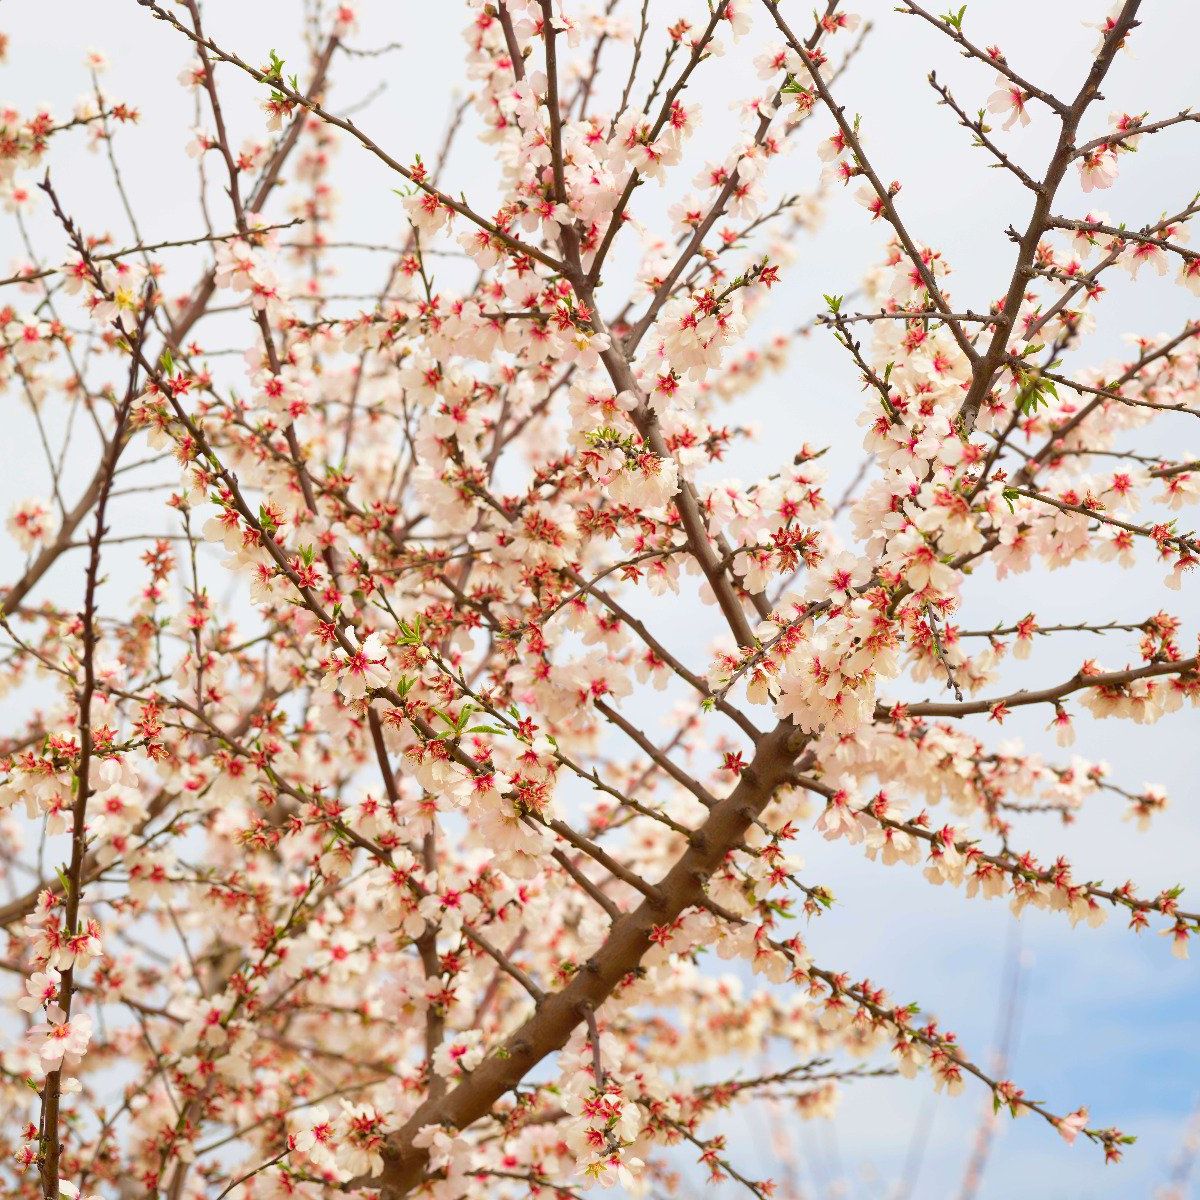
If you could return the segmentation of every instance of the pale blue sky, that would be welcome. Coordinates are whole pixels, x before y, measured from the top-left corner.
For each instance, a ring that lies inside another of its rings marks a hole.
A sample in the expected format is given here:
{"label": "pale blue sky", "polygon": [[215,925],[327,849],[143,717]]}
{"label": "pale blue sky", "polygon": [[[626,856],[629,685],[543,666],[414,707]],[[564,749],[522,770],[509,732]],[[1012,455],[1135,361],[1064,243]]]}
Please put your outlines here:
{"label": "pale blue sky", "polygon": [[[1176,963],[1164,939],[1126,934],[1115,916],[1102,931],[1070,930],[1061,919],[1035,913],[1022,921],[1022,942],[1030,957],[1019,1044],[1009,1075],[1060,1111],[1088,1102],[1097,1121],[1140,1135],[1124,1167],[1104,1169],[1091,1146],[1069,1148],[1037,1120],[1003,1124],[981,1198],[1018,1195],[1035,1200],[1115,1200],[1152,1195],[1200,1092],[1200,962]],[[1007,176],[988,169],[923,81],[933,66],[970,110],[983,104],[993,85],[991,72],[962,60],[930,28],[895,14],[886,0],[867,0],[856,9],[877,25],[838,90],[849,111],[858,111],[880,175],[904,182],[899,202],[915,237],[941,247],[956,268],[950,289],[961,302],[981,306],[1003,292],[1012,255],[1004,228],[1024,221],[1028,202]],[[192,122],[190,98],[173,80],[190,56],[182,39],[128,0],[55,0],[54,5],[5,5],[0,25],[11,37],[10,62],[0,70],[0,98],[24,109],[43,98],[63,110],[88,87],[82,51],[95,45],[113,59],[106,87],[143,110],[141,128],[120,135],[116,148],[148,240],[200,233],[191,162],[182,151]],[[842,903],[809,936],[818,959],[875,979],[935,1012],[982,1057],[992,1036],[1009,923],[1006,910],[928,886],[916,871],[874,866],[854,848],[809,840],[803,846],[808,878],[831,885]],[[1173,803],[1148,834],[1137,834],[1105,798],[1072,830],[1032,817],[1015,840],[1045,854],[1067,852],[1087,878],[1134,878],[1146,892],[1181,881],[1200,892],[1197,724],[1194,709],[1150,729],[1080,723],[1079,754],[1111,761],[1117,781],[1134,788],[1151,781],[1168,787]],[[400,40],[403,52],[340,64],[330,105],[337,110],[387,86],[355,119],[401,160],[433,155],[461,68],[459,32],[467,11],[453,2],[364,0],[357,47]],[[859,462],[855,371],[832,340],[818,335],[745,408],[771,435],[731,462],[725,474],[757,475],[787,459],[798,443],[829,444],[834,494]],[[1090,568],[1004,581],[973,580],[966,609],[976,627],[1036,609],[1041,618],[1137,619],[1164,605],[1197,624],[1196,587],[1166,594],[1154,569],[1140,577]],[[833,1132],[809,1126],[797,1134],[820,1179],[835,1145],[851,1198],[885,1195],[863,1175],[897,1179],[929,1084],[861,1084],[848,1090]],[[979,43],[997,42],[1029,78],[1073,91],[1084,72],[1103,3],[990,0],[968,7],[969,30]],[[1131,55],[1120,56],[1089,128],[1112,107],[1164,116],[1193,101],[1200,6],[1182,0],[1149,3]],[[821,308],[821,293],[851,291],[880,250],[881,232],[847,194],[831,195],[821,235],[803,240],[759,334],[794,326]],[[1185,203],[1200,183],[1199,131],[1190,127],[1147,141],[1099,206],[1135,227]],[[251,61],[262,61],[272,47],[295,66],[303,58],[295,3],[208,0],[209,33]],[[1085,361],[1121,354],[1120,333],[1171,331],[1196,310],[1184,293],[1146,279],[1106,303]],[[345,223],[356,239],[394,240],[400,215],[394,177],[348,143],[338,162]],[[983,1096],[971,1087],[956,1101],[939,1100],[914,1200],[953,1200]],[[108,228],[123,245],[130,235],[101,158],[81,151],[72,160],[51,157],[62,198],[90,232]],[[704,146],[723,145],[733,127],[728,106],[759,87],[742,50],[702,75],[689,95],[705,106]],[[1060,641],[1005,678],[1046,684],[1071,674],[1086,653],[1120,666],[1130,654],[1128,641]],[[491,151],[467,137],[456,148],[444,180],[485,212],[493,208]],[[816,184],[818,119],[772,183],[781,190],[810,191]],[[15,497],[46,489],[36,456],[19,456],[0,478],[0,511]],[[236,137],[263,128],[252,88],[230,73],[226,109]],[[676,638],[697,657],[715,629],[709,613],[675,609]],[[1037,167],[1044,159],[1051,123],[1042,116],[1012,141],[1022,161]],[[766,1144],[752,1128],[732,1126],[731,1153],[759,1174]],[[345,291],[378,286],[379,264],[346,254]],[[1044,749],[1044,714],[1021,713],[1003,731]],[[642,188],[636,213],[649,222],[660,220],[672,195]],[[31,223],[52,262],[64,252],[54,230],[40,214]],[[1072,178],[1063,191],[1058,211],[1080,216],[1090,205]],[[703,12],[696,0],[652,0],[653,15]],[[1184,446],[1200,447],[1195,421],[1166,431]],[[180,289],[199,257],[178,251]],[[19,250],[7,219],[0,247]],[[768,31],[760,14],[752,38],[755,49]],[[61,571],[45,587],[72,586]],[[128,505],[123,520],[142,520]]]}

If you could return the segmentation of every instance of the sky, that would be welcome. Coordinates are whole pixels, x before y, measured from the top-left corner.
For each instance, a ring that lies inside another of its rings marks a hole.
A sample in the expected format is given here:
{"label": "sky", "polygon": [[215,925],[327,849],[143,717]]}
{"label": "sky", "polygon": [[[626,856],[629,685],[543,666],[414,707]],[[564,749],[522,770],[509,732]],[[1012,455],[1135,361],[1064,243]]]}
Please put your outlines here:
{"label": "sky", "polygon": [[[1123,1166],[1104,1168],[1090,1146],[1068,1147],[1037,1119],[1002,1123],[980,1199],[1113,1200],[1154,1195],[1200,1096],[1200,958],[1177,963],[1164,939],[1127,933],[1115,915],[1102,930],[1070,929],[1059,916],[1030,913],[1016,936],[1006,908],[928,886],[918,871],[872,865],[855,848],[810,838],[802,846],[807,878],[831,885],[840,902],[807,936],[817,959],[875,980],[936,1014],[981,1058],[992,1042],[1009,955],[1022,959],[1021,1009],[1008,1076],[1061,1112],[1087,1102],[1096,1121],[1139,1135]],[[862,114],[866,143],[882,178],[901,180],[900,206],[916,239],[938,246],[954,266],[953,297],[978,308],[1004,292],[1014,251],[1004,231],[1025,221],[1029,202],[1009,176],[989,168],[925,82],[933,67],[971,111],[994,89],[990,71],[962,59],[934,30],[877,0],[856,7],[873,26],[837,88],[848,111]],[[93,46],[109,55],[105,88],[142,109],[141,125],[119,137],[115,151],[145,240],[201,233],[187,142],[193,101],[174,81],[190,56],[181,39],[130,0],[0,7],[0,29],[11,38],[9,61],[0,70],[0,100],[26,109],[43,99],[62,112],[90,88],[82,54]],[[1080,722],[1079,754],[1111,763],[1115,780],[1135,790],[1148,781],[1167,787],[1173,803],[1144,835],[1122,820],[1116,806],[1099,796],[1092,813],[1067,830],[1048,817],[1030,817],[1016,840],[1045,856],[1067,853],[1085,878],[1135,879],[1145,892],[1178,882],[1200,892],[1197,720],[1194,709],[1150,728]],[[985,1097],[978,1090],[931,1102],[929,1082],[880,1081],[847,1087],[839,1115],[830,1126],[790,1127],[811,1196],[888,1197],[912,1160],[914,1130],[926,1134],[910,1200],[954,1200]],[[454,1],[362,0],[357,48],[402,44],[397,52],[341,61],[330,99],[401,160],[433,156],[463,77],[460,32],[467,9]],[[801,442],[829,446],[830,493],[837,495],[861,459],[855,369],[831,338],[816,333],[795,352],[788,368],[741,403],[763,436],[723,468],[724,475],[757,476],[786,460]],[[1197,627],[1196,588],[1166,594],[1154,569],[1136,575],[1090,568],[970,582],[965,607],[975,628],[1036,611],[1040,619],[1139,619],[1165,605]],[[1086,71],[1104,4],[1074,0],[985,0],[968,8],[967,31],[980,44],[998,43],[1026,76],[1072,95]],[[1112,108],[1167,116],[1193,101],[1200,6],[1183,0],[1148,3],[1131,52],[1120,55],[1084,135]],[[879,254],[884,234],[841,191],[824,196],[825,219],[816,233],[802,236],[758,333],[794,328],[822,309],[822,293],[851,293]],[[1196,188],[1200,130],[1187,126],[1144,142],[1100,206],[1134,228],[1186,203]],[[210,36],[254,63],[274,49],[293,67],[303,62],[298,5],[288,0],[209,0],[205,9]],[[1144,277],[1136,287],[1114,287],[1079,363],[1121,356],[1123,334],[1170,332],[1195,313],[1178,290]],[[396,178],[352,144],[342,144],[338,166],[342,221],[354,238],[395,243],[400,227]],[[749,60],[771,36],[759,12],[751,34],[687,93],[704,111],[696,165],[734,135],[736,105],[759,88]],[[120,245],[133,239],[105,161],[75,140],[76,155],[53,157],[59,193],[89,231],[111,230]],[[1132,652],[1130,642],[1072,639],[1049,642],[1007,682],[1037,686],[1070,676],[1086,654],[1120,667]],[[493,208],[494,165],[489,148],[464,136],[446,166],[445,187],[485,212]],[[830,132],[818,118],[771,182],[777,189],[810,193],[817,188],[816,139]],[[0,477],[0,512],[21,496],[45,492],[45,478],[36,455],[9,454]],[[263,128],[251,86],[231,75],[221,80],[235,140]],[[732,1156],[752,1173],[769,1174],[770,1147],[761,1127],[730,1126]],[[1035,168],[1043,163],[1054,132],[1045,115],[1010,137],[1019,160]],[[679,641],[699,658],[718,627],[711,612],[675,611]],[[1002,737],[977,717],[973,729],[1045,750],[1044,715],[1024,712],[1006,722]],[[347,252],[344,290],[351,295],[379,286],[379,264]],[[28,228],[51,263],[65,252],[44,212],[33,213]],[[642,188],[637,216],[660,225],[675,192]],[[704,14],[698,0],[651,0],[652,19]],[[1096,205],[1070,178],[1057,211],[1077,217]],[[0,226],[0,269],[23,253],[10,220]],[[1200,446],[1198,431],[1183,420],[1164,429],[1175,447]],[[203,256],[181,249],[171,261],[181,288]],[[143,528],[151,521],[130,498],[113,518]],[[29,419],[13,395],[3,398],[10,431]],[[68,569],[43,585],[58,599],[74,584]],[[607,283],[618,297],[629,260],[617,257]],[[11,542],[0,545],[4,577],[20,569]],[[798,23],[809,7],[792,2]]]}

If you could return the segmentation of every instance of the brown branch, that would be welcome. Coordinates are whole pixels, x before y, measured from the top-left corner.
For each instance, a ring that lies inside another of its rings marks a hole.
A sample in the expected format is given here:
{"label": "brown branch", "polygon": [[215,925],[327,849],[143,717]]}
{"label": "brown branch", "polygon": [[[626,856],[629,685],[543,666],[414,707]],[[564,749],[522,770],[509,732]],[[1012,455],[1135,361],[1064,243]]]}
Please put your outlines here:
{"label": "brown branch", "polygon": [[[1118,688],[1139,680],[1167,676],[1194,676],[1200,664],[1200,657],[1193,657],[1172,662],[1158,662],[1117,672],[1090,674],[1078,673],[1065,682],[1045,689],[1020,691],[1001,697],[952,703],[921,702],[899,705],[900,712],[911,717],[953,718],[992,712],[999,709],[1055,702],[1077,691],[1099,688]],[[876,708],[876,719],[886,720],[894,710],[889,706],[880,703]]]}
{"label": "brown branch", "polygon": [[973,430],[982,404],[1007,353],[1022,298],[1034,271],[1037,249],[1049,225],[1052,207],[1058,188],[1075,156],[1074,138],[1086,110],[1098,96],[1100,85],[1126,37],[1134,26],[1141,0],[1126,0],[1112,28],[1108,31],[1082,87],[1066,111],[1061,114],[1061,125],[1055,149],[1039,186],[1030,219],[1019,241],[1017,255],[1007,292],[997,315],[996,328],[987,350],[979,361],[974,361],[970,387],[958,415],[963,428],[968,433]]}
{"label": "brown branch", "polygon": [[740,840],[786,777],[802,742],[792,727],[781,724],[762,739],[753,760],[730,795],[717,804],[688,847],[661,882],[659,902],[648,899],[613,924],[604,943],[563,988],[547,996],[534,1015],[440,1101],[427,1100],[390,1141],[380,1178],[360,1181],[360,1186],[380,1186],[383,1200],[401,1200],[423,1180],[429,1152],[412,1144],[417,1132],[426,1125],[437,1124],[462,1130],[486,1114],[504,1093],[517,1085],[538,1062],[563,1046],[589,1010],[595,1011],[636,967],[651,945],[655,929],[667,927],[688,907],[703,898],[703,884],[723,860],[728,848]]}

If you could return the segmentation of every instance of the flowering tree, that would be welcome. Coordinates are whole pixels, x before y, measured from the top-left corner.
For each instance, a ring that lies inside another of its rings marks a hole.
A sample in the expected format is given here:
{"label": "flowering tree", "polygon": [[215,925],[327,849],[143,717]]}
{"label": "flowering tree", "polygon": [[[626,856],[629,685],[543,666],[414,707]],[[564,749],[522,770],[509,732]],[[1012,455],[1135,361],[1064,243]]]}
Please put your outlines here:
{"label": "flowering tree", "polygon": [[[1082,595],[1076,622],[973,628],[966,582],[1100,559],[1181,588],[1199,546],[1175,516],[1200,499],[1200,463],[1172,452],[1169,430],[1200,415],[1195,323],[1077,367],[1110,273],[1169,273],[1200,295],[1200,256],[1185,245],[1194,197],[1139,230],[1099,211],[1067,216],[1062,182],[1106,189],[1139,143],[1197,116],[1098,112],[1099,87],[1138,26],[1139,0],[1112,10],[1076,92],[1040,88],[997,48],[976,44],[962,9],[939,16],[910,0],[898,10],[980,65],[980,94],[968,100],[929,80],[979,152],[1029,192],[1007,272],[974,307],[949,291],[950,263],[905,220],[900,185],[879,174],[862,122],[838,103],[838,77],[866,31],[833,0],[812,21],[795,2],[716,0],[665,26],[643,5],[595,12],[561,0],[468,3],[464,56],[471,88],[437,156],[421,159],[404,136],[373,136],[323,99],[355,36],[353,6],[311,4],[307,63],[248,58],[208,37],[198,0],[138,0],[195,99],[205,232],[122,247],[90,223],[64,159],[81,136],[115,160],[113,141],[139,114],[99,85],[73,115],[5,110],[0,170],[7,207],[54,214],[57,242],[25,249],[1,309],[0,378],[46,452],[47,491],[12,508],[2,597],[5,687],[40,687],[38,707],[0,742],[4,967],[18,982],[0,1053],[6,1194],[24,1197],[518,1196],[670,1182],[668,1146],[765,1198],[773,1190],[719,1133],[731,1105],[827,1115],[842,1083],[867,1074],[927,1072],[951,1093],[972,1079],[1014,1116],[1032,1114],[1116,1160],[1131,1137],[987,1072],[936,1020],[807,951],[804,926],[834,902],[798,857],[815,834],[977,896],[1162,931],[1180,956],[1200,924],[1178,892],[1085,880],[1065,858],[1043,862],[1023,848],[1013,815],[1116,792],[1145,823],[1166,797],[1121,789],[1098,766],[991,745],[981,728],[1034,705],[1067,747],[1077,715],[1148,723],[1200,699],[1195,634],[1167,610],[1121,625]],[[834,202],[845,185],[881,234],[882,261],[852,298],[831,296],[814,332],[842,345],[867,457],[857,478],[827,492],[820,456],[787,414],[770,427],[776,469],[748,483],[710,469],[747,437],[737,401],[780,369],[799,334],[765,342],[750,331],[815,206],[791,191],[807,167],[782,160],[813,133]],[[376,299],[334,317],[335,152],[369,154],[393,171],[406,217]],[[664,213],[654,194],[698,145],[700,91],[722,86],[712,59],[749,32],[761,42],[738,140],[712,147],[690,193]],[[463,118],[478,124],[499,165],[499,195],[467,195],[440,165]],[[1084,632],[1112,636],[1068,678],[1046,678],[1031,647]],[[259,89],[254,136],[239,142],[222,103],[233,80]],[[212,263],[183,295],[166,290],[172,248],[198,244]],[[144,539],[114,507],[131,494],[161,507],[171,534]],[[1034,120],[1055,131],[1049,159],[1022,166],[1009,131]],[[688,603],[720,620],[719,644],[684,644],[673,612]],[[129,543],[141,554],[132,600],[105,578]],[[678,706],[677,732],[664,744],[645,719],[663,695]],[[1005,695],[996,680],[1007,650],[1027,662],[1027,687]]]}

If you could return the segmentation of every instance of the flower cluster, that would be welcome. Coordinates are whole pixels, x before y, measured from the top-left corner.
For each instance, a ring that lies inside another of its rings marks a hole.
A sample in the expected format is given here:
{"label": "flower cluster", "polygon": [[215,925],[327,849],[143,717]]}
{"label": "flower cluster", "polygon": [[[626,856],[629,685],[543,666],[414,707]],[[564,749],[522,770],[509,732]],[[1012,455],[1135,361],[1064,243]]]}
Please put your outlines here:
{"label": "flower cluster", "polygon": [[[932,81],[984,156],[1040,197],[1003,276],[973,308],[949,255],[908,227],[902,183],[882,177],[837,81],[868,31],[834,4],[803,30],[776,0],[727,0],[661,27],[635,6],[469,0],[461,59],[470,91],[440,147],[396,145],[331,94],[339,72],[362,76],[354,5],[314,6],[299,62],[246,57],[206,29],[199,5],[146,2],[158,35],[175,38],[198,126],[177,147],[199,181],[198,236],[128,244],[102,231],[46,164],[79,133],[104,150],[121,198],[131,193],[110,142],[136,135],[136,110],[95,90],[70,119],[6,110],[0,140],[0,197],[18,223],[33,209],[58,239],[0,280],[21,302],[0,305],[0,382],[45,485],[11,498],[0,603],[0,688],[18,701],[0,746],[0,918],[8,937],[0,1075],[0,1180],[13,1197],[149,1195],[317,1200],[333,1191],[468,1200],[616,1186],[637,1195],[669,1183],[672,1161],[767,1198],[773,1185],[728,1134],[727,1110],[825,1119],[862,1076],[924,1074],[950,1094],[977,1080],[995,1105],[1119,1157],[1130,1136],[991,1074],[938,1020],[837,964],[834,892],[804,860],[821,838],[921,872],[930,884],[1095,926],[1115,912],[1185,956],[1200,919],[1177,886],[1098,881],[1083,857],[1032,852],[1028,824],[1104,819],[1115,803],[1140,830],[1160,819],[1169,797],[1089,755],[1096,719],[1176,730],[1200,701],[1197,629],[1169,603],[1195,582],[1200,465],[1171,431],[1200,414],[1200,325],[1108,345],[1095,314],[1109,288],[1161,280],[1200,295],[1200,257],[1188,244],[1194,197],[1140,229],[1097,209],[1069,217],[1071,187],[1107,188],[1130,151],[1195,115],[1092,114],[1091,100],[1133,28],[1126,4],[1104,24],[1083,93],[1062,97],[1018,75],[1003,53],[909,0],[898,7],[987,69],[978,107]],[[805,272],[800,246],[846,190],[848,221],[880,244],[877,265],[799,329],[785,286]],[[362,155],[395,176],[394,228],[369,241],[341,213],[339,186]],[[817,336],[845,355],[844,402],[822,409],[794,367]],[[1010,154],[1010,140],[1052,112],[1062,133],[1038,180]],[[451,148],[461,129],[480,135],[496,184],[459,187]],[[702,88],[738,95],[729,137],[712,137]],[[1014,577],[1078,605],[1070,618],[1038,617]],[[1133,616],[1119,609],[1121,571],[1156,598]],[[381,266],[370,293],[345,290],[364,251]],[[1044,747],[995,729],[1023,709]],[[234,140],[234,79],[258,92]],[[814,140],[821,179],[795,190]]]}

